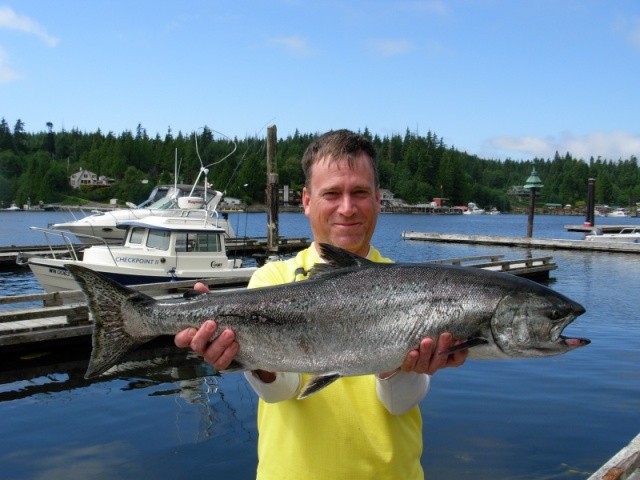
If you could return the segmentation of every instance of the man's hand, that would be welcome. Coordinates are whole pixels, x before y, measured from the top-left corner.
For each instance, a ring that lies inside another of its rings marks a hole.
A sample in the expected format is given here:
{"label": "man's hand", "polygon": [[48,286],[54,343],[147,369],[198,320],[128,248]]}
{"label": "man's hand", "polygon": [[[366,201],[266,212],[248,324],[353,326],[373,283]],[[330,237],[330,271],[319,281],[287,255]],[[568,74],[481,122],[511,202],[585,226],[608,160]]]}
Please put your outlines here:
{"label": "man's hand", "polygon": [[225,329],[219,336],[210,342],[217,330],[217,323],[211,320],[206,320],[199,329],[191,328],[178,332],[174,338],[174,342],[178,347],[183,348],[189,347],[197,354],[219,371],[226,369],[230,364],[238,351],[239,345],[235,340],[235,335],[233,331],[229,329]]}
{"label": "man's hand", "polygon": [[425,373],[431,375],[442,368],[457,367],[464,363],[468,355],[468,351],[464,350],[447,355],[446,354],[438,355],[439,352],[460,344],[463,340],[454,340],[451,333],[442,333],[438,339],[437,344],[429,337],[424,338],[420,344],[419,349],[415,349],[409,352],[405,360],[400,368],[405,372]]}

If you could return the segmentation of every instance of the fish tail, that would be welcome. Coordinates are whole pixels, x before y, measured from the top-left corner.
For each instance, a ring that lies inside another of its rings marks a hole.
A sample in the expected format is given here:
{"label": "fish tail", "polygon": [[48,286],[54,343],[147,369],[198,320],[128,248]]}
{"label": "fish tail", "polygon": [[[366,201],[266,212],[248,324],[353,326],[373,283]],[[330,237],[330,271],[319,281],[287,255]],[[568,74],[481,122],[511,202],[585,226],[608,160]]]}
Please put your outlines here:
{"label": "fish tail", "polygon": [[69,264],[65,266],[72,274],[85,295],[90,317],[93,322],[92,351],[85,378],[95,377],[103,373],[116,364],[131,350],[155,337],[138,336],[134,337],[127,331],[127,323],[132,323],[141,317],[140,307],[155,303],[155,299],[126,287],[110,279],[99,273],[78,265]]}

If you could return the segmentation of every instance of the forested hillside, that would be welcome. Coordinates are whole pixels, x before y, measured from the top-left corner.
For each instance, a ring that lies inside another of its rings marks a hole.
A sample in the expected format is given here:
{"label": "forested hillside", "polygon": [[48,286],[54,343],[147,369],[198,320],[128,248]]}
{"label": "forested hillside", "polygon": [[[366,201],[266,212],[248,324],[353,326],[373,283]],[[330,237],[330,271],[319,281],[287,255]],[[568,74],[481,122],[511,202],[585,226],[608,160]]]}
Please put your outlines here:
{"label": "forested hillside", "polygon": [[[22,120],[17,120],[12,129],[4,118],[0,123],[0,200],[5,208],[14,200],[19,206],[30,200],[32,204],[64,202],[78,204],[78,197],[101,202],[114,198],[137,203],[144,200],[154,185],[173,183],[176,154],[179,162],[179,180],[184,183],[193,183],[200,170],[194,134],[168,131],[165,136],[150,137],[140,124],[135,131],[86,133],[76,129],[56,131],[50,122],[44,130],[30,134]],[[577,159],[568,154],[550,159],[536,159],[529,161],[483,159],[448,146],[433,131],[421,136],[407,130],[405,134],[386,137],[372,136],[366,128],[362,133],[372,138],[379,154],[381,187],[390,190],[410,204],[428,203],[435,197],[446,196],[448,205],[466,205],[470,200],[486,207],[494,206],[509,212],[514,197],[508,194],[512,186],[523,186],[534,165],[545,186],[537,195],[538,202],[579,205],[586,201],[588,178],[596,178],[596,203],[627,206],[640,200],[640,179],[636,156],[626,159]],[[208,177],[213,187],[250,203],[263,203],[266,180],[266,154],[265,137],[228,138],[206,127],[197,131],[198,150],[204,165],[210,165]],[[280,184],[300,189],[303,181],[300,163],[303,152],[316,133],[296,133],[292,136],[278,139],[277,161]],[[82,168],[117,180],[109,187],[74,190],[69,186],[69,176]],[[234,150],[234,141],[238,144],[235,153],[220,161]]]}

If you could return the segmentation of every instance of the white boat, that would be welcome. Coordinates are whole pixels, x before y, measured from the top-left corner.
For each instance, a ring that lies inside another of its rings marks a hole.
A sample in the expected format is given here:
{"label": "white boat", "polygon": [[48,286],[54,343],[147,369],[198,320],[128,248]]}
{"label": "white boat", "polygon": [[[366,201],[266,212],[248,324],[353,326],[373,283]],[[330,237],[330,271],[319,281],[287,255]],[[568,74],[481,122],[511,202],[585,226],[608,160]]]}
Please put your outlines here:
{"label": "white boat", "polygon": [[585,241],[595,242],[616,243],[640,243],[640,226],[635,227],[626,227],[621,229],[619,233],[604,233],[598,228],[593,229],[592,234],[586,235]]}
{"label": "white boat", "polygon": [[[68,254],[64,256],[52,252],[50,256],[20,255],[18,263],[28,265],[45,291],[50,292],[80,289],[64,264],[78,264],[99,272],[125,285],[131,285],[167,282],[173,280],[195,280],[205,278],[238,278],[238,284],[246,283],[257,267],[243,267],[241,259],[227,258],[225,242],[227,231],[216,224],[216,219],[202,209],[183,209],[167,212],[163,215],[153,215],[120,223],[118,227],[126,229],[123,245],[113,245],[103,241],[103,245],[95,245],[80,251],[74,247],[69,232],[50,228],[31,227],[32,230],[42,231],[49,241],[49,235],[61,236],[68,249]],[[101,240],[93,236],[92,241]]]}
{"label": "white boat", "polygon": [[21,211],[22,209],[16,205],[16,204],[12,202],[10,206],[10,207],[4,209],[4,211]]}
{"label": "white boat", "polygon": [[475,215],[484,214],[486,213],[484,209],[478,207],[475,203],[471,202],[469,202],[467,206],[467,210],[464,211],[463,214],[470,215]]}
{"label": "white boat", "polygon": [[617,208],[612,211],[607,213],[607,217],[614,217],[618,218],[629,217],[631,216],[629,212],[622,208]]}
{"label": "white boat", "polygon": [[496,208],[496,207],[492,207],[488,213],[491,215],[498,215],[502,213]]}
{"label": "white boat", "polygon": [[[125,232],[121,229],[115,228],[119,223],[142,219],[150,216],[168,214],[173,215],[178,213],[178,209],[185,208],[201,208],[217,217],[216,209],[222,198],[223,193],[211,189],[208,180],[209,167],[225,160],[237,150],[237,143],[233,141],[234,146],[233,150],[221,159],[205,166],[199,154],[196,132],[194,132],[196,153],[201,165],[200,171],[193,185],[178,184],[174,185],[163,185],[155,188],[148,199],[142,204],[137,206],[132,203],[126,203],[129,208],[103,212],[96,212],[92,215],[75,221],[50,225],[51,229],[64,230],[77,234],[77,238],[84,243],[95,243],[94,237],[98,237],[107,241],[120,243],[123,239]],[[235,237],[235,233],[224,215],[222,219],[218,219],[217,226],[222,227],[229,237]],[[175,178],[178,178],[178,155],[176,149],[175,158]],[[204,177],[204,186],[199,186],[199,180]]]}
{"label": "white boat", "polygon": [[[222,192],[202,187],[183,184],[175,185],[162,185],[155,187],[147,200],[138,206],[128,203],[129,208],[106,211],[93,211],[93,214],[73,221],[53,224],[50,228],[58,230],[65,230],[78,235],[77,239],[83,243],[96,243],[94,236],[103,239],[110,243],[122,243],[125,234],[125,230],[117,228],[118,223],[135,220],[140,220],[149,216],[155,216],[175,213],[180,207],[178,203],[180,199],[191,198],[189,201],[198,203],[201,208],[210,212],[214,212],[222,197]],[[219,218],[218,225],[224,229],[229,237],[235,237],[235,233],[230,223],[224,218]]]}

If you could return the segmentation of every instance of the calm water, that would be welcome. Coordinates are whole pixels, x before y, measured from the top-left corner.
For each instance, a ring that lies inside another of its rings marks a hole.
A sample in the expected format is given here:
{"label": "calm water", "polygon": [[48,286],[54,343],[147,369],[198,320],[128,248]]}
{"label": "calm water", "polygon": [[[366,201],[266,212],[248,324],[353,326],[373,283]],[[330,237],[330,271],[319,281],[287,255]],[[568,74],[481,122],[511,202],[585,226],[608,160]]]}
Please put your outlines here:
{"label": "calm water", "polygon": [[[552,275],[550,286],[586,306],[588,312],[567,329],[567,335],[591,338],[593,343],[585,348],[556,358],[484,362],[469,360],[462,368],[443,371],[434,376],[431,391],[421,405],[424,418],[424,467],[428,479],[542,479],[585,478],[640,432],[640,329],[638,315],[640,256],[612,254],[470,246],[401,241],[401,230],[512,235],[526,235],[526,216],[459,216],[381,215],[374,243],[384,254],[402,262],[497,253],[509,258],[552,255],[559,268]],[[3,479],[85,479],[190,478],[203,475],[221,479],[253,479],[256,461],[255,396],[238,374],[215,377],[209,367],[185,352],[159,345],[122,364],[119,374],[89,383],[82,378],[89,352],[85,346],[61,355],[50,352],[4,363],[0,377],[0,424],[5,438],[0,447]],[[40,237],[27,230],[29,225],[43,226],[58,220],[55,213],[1,213],[0,245],[42,244]],[[536,216],[533,236],[549,238],[581,238],[581,234],[565,232],[565,224],[582,224],[583,217]],[[28,272],[0,275],[0,295],[41,291]],[[265,215],[231,216],[238,235],[265,236]],[[302,214],[280,214],[280,234],[287,236],[311,236],[306,220]],[[597,223],[638,224],[640,219],[596,219]]]}

